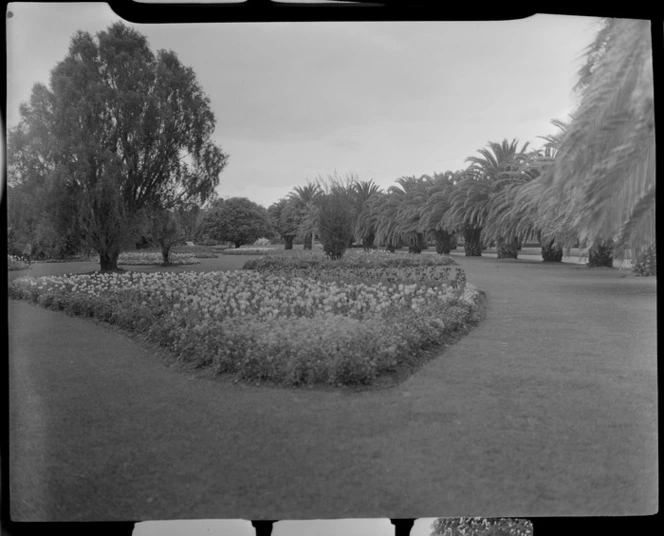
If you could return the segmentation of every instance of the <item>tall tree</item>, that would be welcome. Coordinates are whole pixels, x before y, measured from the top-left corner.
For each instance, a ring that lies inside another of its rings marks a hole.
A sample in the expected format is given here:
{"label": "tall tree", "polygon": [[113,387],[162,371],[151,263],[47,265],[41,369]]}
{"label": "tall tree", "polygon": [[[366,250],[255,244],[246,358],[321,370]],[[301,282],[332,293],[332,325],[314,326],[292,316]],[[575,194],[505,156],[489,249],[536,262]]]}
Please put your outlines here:
{"label": "tall tree", "polygon": [[380,187],[371,180],[367,181],[361,181],[357,180],[353,185],[354,214],[353,227],[356,240],[360,241],[365,249],[369,249],[374,246],[375,232],[375,226],[371,218],[370,207],[370,200],[380,193]]}
{"label": "tall tree", "polygon": [[418,178],[413,176],[397,179],[398,186],[391,186],[390,191],[398,201],[398,208],[395,214],[396,224],[396,231],[402,242],[408,245],[410,253],[420,254],[425,246],[425,235],[426,231],[421,222],[427,197],[427,190],[432,182],[431,177],[423,176]]}
{"label": "tall tree", "polygon": [[580,99],[572,120],[562,139],[554,162],[544,179],[546,186],[557,192],[559,205],[569,212],[582,242],[592,249],[613,242],[613,251],[620,256],[631,250],[635,256],[655,242],[655,149],[653,72],[650,21],[626,19],[603,19],[594,42],[586,50],[586,61],[579,73],[577,88]]}
{"label": "tall tree", "polygon": [[525,164],[526,169],[532,180],[515,186],[511,210],[503,215],[504,220],[500,224],[509,228],[522,240],[536,238],[540,244],[543,262],[562,262],[564,245],[569,249],[578,239],[570,218],[573,211],[562,209],[554,192],[550,191],[544,181],[544,175],[553,163],[563,136],[569,124],[569,121],[555,119],[550,122],[558,129],[555,133],[542,137],[546,142],[543,148],[532,152]]}
{"label": "tall tree", "polygon": [[317,201],[322,192],[321,186],[317,183],[309,182],[304,186],[298,186],[294,187],[289,196],[295,202],[301,213],[301,226],[300,231],[304,238],[304,249],[312,249],[317,223],[318,208]]}
{"label": "tall tree", "polygon": [[[476,185],[489,187],[474,190],[479,203],[485,206],[485,211],[481,215],[483,234],[482,238],[484,242],[496,241],[497,258],[516,258],[518,253],[518,239],[514,236],[506,237],[504,233],[494,232],[502,228],[495,224],[496,217],[509,206],[510,191],[504,191],[515,182],[520,183],[530,178],[528,174],[524,173],[523,163],[528,157],[528,145],[527,141],[519,150],[517,139],[509,142],[505,139],[501,143],[493,142],[489,143],[487,147],[479,150],[480,156],[472,156],[465,159],[471,163],[470,172],[490,182],[478,181]],[[500,207],[496,214],[492,213],[493,206]],[[488,203],[484,203],[484,195],[488,195]]]}
{"label": "tall tree", "polygon": [[461,232],[464,238],[464,248],[466,256],[481,256],[482,248],[482,231],[486,215],[488,211],[493,184],[489,179],[477,174],[475,170],[467,169],[459,174],[455,186],[450,195],[450,206],[443,215],[442,226],[447,229]]}
{"label": "tall tree", "polygon": [[451,206],[451,197],[455,182],[460,174],[449,171],[445,171],[447,172],[434,174],[433,180],[427,189],[427,198],[422,210],[422,214],[421,225],[429,234],[433,236],[436,242],[436,252],[440,254],[449,254],[452,248],[452,244],[453,232],[445,228],[443,223],[445,214]]}
{"label": "tall tree", "polygon": [[30,101],[20,107],[21,121],[9,134],[8,155],[9,171],[12,181],[43,181],[46,192],[65,191],[76,208],[71,211],[85,239],[99,254],[102,271],[117,269],[117,259],[122,249],[132,242],[147,207],[159,206],[167,210],[182,202],[205,202],[213,193],[229,157],[211,140],[216,123],[209,100],[200,86],[192,69],[182,65],[173,51],[160,50],[154,55],[145,37],[122,23],[116,23],[93,38],[89,33],[79,32],[74,35],[67,55],[51,72],[49,87],[39,84],[34,87]]}

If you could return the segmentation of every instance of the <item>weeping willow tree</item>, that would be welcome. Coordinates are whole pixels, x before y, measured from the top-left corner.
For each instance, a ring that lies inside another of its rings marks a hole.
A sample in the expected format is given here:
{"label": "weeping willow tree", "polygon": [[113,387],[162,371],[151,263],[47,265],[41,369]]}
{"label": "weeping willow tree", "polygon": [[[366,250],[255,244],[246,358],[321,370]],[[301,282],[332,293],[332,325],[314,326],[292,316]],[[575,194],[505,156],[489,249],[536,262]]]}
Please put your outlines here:
{"label": "weeping willow tree", "polygon": [[653,75],[650,21],[619,19],[604,19],[594,41],[585,51],[586,62],[580,72],[576,88],[580,98],[572,120],[562,136],[555,159],[543,178],[543,186],[557,194],[559,206],[565,207],[580,241],[591,250],[609,245],[618,259],[629,252],[636,257],[655,243],[655,151]]}

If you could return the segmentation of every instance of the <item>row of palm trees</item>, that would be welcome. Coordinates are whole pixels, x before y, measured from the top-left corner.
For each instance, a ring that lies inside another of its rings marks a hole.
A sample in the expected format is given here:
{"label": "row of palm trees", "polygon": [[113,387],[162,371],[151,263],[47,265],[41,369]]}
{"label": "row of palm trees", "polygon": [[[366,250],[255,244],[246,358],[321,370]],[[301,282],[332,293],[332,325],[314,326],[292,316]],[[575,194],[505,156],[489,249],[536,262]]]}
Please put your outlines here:
{"label": "row of palm trees", "polygon": [[543,261],[560,261],[566,248],[580,246],[589,250],[591,263],[601,253],[608,253],[604,260],[630,252],[635,256],[655,244],[655,154],[652,56],[649,21],[603,19],[595,40],[588,48],[577,86],[579,105],[567,120],[553,120],[557,133],[543,137],[543,147],[534,151],[516,140],[491,143],[466,159],[468,166],[462,170],[399,178],[384,192],[372,181],[361,181],[353,175],[342,182],[334,177],[326,181],[318,180],[294,188],[282,205],[291,205],[299,214],[298,232],[306,234],[305,247],[310,247],[316,229],[317,199],[330,189],[343,190],[352,208],[354,240],[366,247],[384,247],[391,250],[405,245],[414,253],[422,251],[428,241],[435,241],[438,253],[448,253],[456,236],[463,237],[466,256],[479,256],[485,246],[495,244],[498,258],[516,258],[522,242],[536,240],[541,244]]}

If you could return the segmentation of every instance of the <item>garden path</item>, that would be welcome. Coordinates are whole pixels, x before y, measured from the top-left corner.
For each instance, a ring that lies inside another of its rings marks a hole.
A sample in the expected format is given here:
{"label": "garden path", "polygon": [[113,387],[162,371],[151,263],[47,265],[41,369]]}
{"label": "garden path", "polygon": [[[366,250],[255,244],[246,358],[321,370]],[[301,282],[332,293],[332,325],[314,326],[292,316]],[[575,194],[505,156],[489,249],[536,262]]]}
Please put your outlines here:
{"label": "garden path", "polygon": [[[657,509],[656,281],[608,269],[592,269],[570,264],[548,266],[526,260],[506,261],[456,256],[472,283],[488,292],[488,317],[468,335],[394,389],[360,392],[297,390],[239,385],[224,380],[196,379],[166,367],[158,355],[118,331],[21,302],[9,302],[10,379],[10,472],[12,518],[19,520],[128,520],[207,518],[283,519],[375,517],[618,515],[654,513]],[[213,258],[199,268],[215,266]],[[77,262],[80,272],[92,269]]]}

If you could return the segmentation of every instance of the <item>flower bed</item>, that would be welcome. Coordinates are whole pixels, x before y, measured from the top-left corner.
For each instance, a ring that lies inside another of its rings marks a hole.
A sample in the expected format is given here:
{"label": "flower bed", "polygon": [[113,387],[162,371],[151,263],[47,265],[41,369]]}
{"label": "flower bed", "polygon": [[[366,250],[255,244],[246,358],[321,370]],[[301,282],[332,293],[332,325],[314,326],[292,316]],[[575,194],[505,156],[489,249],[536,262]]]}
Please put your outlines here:
{"label": "flower bed", "polygon": [[23,259],[17,256],[8,254],[8,271],[14,271],[23,270],[29,268],[29,264]]}
{"label": "flower bed", "polygon": [[282,254],[251,260],[246,262],[243,268],[263,271],[276,270],[285,270],[299,268],[314,268],[318,270],[328,269],[332,267],[361,268],[385,268],[408,267],[437,266],[454,266],[458,264],[451,256],[431,255],[422,255],[391,253],[380,250],[347,250],[342,258],[333,260],[328,257],[321,251],[311,251],[305,252],[299,251],[295,254]]}
{"label": "flower bed", "polygon": [[354,252],[334,261],[325,256],[313,253],[306,256],[271,256],[247,261],[242,268],[288,277],[301,277],[330,282],[335,281],[344,281],[350,283],[416,284],[432,287],[448,284],[461,289],[466,283],[465,272],[451,257],[411,255],[403,256],[385,252]]}
{"label": "flower bed", "polygon": [[244,270],[233,272],[138,273],[74,275],[16,279],[10,286],[10,297],[29,300],[53,309],[98,319],[147,336],[149,340],[169,348],[180,360],[221,373],[233,373],[240,379],[252,381],[270,381],[286,385],[323,383],[334,384],[370,384],[379,374],[392,371],[425,349],[440,343],[448,332],[477,320],[477,306],[481,294],[471,285],[371,283],[317,280]]}
{"label": "flower bed", "polygon": [[[125,252],[121,253],[118,259],[118,265],[160,265],[164,262],[161,252],[149,251],[135,251],[133,252]],[[185,265],[200,264],[200,262],[194,255],[186,253],[170,253],[170,264],[177,265]]]}

